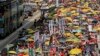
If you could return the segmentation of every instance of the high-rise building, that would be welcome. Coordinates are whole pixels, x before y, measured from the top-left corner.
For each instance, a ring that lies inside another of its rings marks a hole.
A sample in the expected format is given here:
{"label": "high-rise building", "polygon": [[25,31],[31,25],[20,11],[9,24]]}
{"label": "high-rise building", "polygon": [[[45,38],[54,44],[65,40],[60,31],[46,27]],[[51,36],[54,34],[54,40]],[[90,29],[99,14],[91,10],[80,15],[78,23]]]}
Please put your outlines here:
{"label": "high-rise building", "polygon": [[10,34],[14,31],[19,27],[20,27],[20,18],[22,15],[24,9],[23,6],[23,0],[7,0],[5,1],[0,1],[0,38],[3,38]]}

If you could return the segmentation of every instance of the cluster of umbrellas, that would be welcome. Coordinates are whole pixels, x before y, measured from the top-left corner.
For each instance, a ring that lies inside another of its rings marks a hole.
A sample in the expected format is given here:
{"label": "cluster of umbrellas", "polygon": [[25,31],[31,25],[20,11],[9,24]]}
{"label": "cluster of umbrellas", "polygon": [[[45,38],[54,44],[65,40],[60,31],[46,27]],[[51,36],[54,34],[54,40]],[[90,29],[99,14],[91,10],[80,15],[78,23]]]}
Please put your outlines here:
{"label": "cluster of umbrellas", "polygon": [[[89,2],[86,2],[82,5],[81,6],[79,1],[79,3],[75,2],[70,2],[68,4],[70,3],[70,7],[66,7],[62,6],[56,9],[58,10],[54,11],[56,12],[53,19],[50,19],[55,22],[57,26],[55,26],[52,22],[51,24],[49,23],[42,28],[45,30],[41,31],[45,33],[44,34],[40,34],[41,30],[35,31],[32,29],[27,29],[27,34],[23,37],[17,40],[19,44],[15,45],[18,47],[16,47],[18,51],[12,50],[12,49],[8,51],[8,53],[13,55],[16,54],[14,55],[18,55],[20,56],[24,51],[24,55],[22,56],[33,56],[37,53],[38,53],[43,56],[45,56],[41,54],[43,54],[45,50],[44,46],[48,48],[48,52],[49,54],[50,52],[49,56],[53,56],[57,55],[54,53],[60,54],[61,51],[61,55],[60,55],[58,56],[64,55],[62,56],[65,56],[65,54],[62,54],[64,51],[63,51],[59,50],[59,49],[62,46],[66,47],[64,48],[66,49],[62,48],[63,50],[68,49],[69,49],[71,50],[67,50],[69,55],[72,56],[78,55],[82,56],[82,54],[83,50],[79,47],[81,44],[82,40],[86,41],[90,41],[85,37],[87,36],[85,35],[90,32],[97,33],[100,31],[100,23],[98,23],[95,17],[95,15],[96,15],[100,14],[100,11],[98,10],[94,10],[89,6]],[[60,24],[58,23],[63,24],[59,22],[61,18],[62,20],[63,18],[62,22],[63,20],[64,25],[58,25]],[[56,48],[57,46],[59,51],[56,50],[57,49],[53,49],[51,48]],[[88,25],[91,25],[92,23],[92,30],[90,26],[89,28]],[[74,4],[78,6],[71,6],[72,5]],[[45,26],[50,26],[46,28],[48,28],[49,29],[44,29],[47,27]],[[69,47],[67,48],[67,46],[71,46]],[[54,30],[53,31],[53,32],[50,31]],[[52,53],[53,51],[53,54],[50,53]],[[49,21],[48,19],[47,21]],[[53,28],[52,26],[53,24]],[[37,32],[39,31],[39,33]],[[46,56],[48,56],[47,54]],[[98,16],[97,17],[98,19]]]}

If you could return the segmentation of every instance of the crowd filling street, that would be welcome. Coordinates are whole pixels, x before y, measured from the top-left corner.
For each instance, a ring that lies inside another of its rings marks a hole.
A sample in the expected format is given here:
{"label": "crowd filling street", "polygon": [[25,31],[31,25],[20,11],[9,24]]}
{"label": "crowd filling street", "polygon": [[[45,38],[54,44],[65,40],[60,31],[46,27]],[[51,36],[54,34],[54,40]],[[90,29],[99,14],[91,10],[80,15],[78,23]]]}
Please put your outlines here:
{"label": "crowd filling street", "polygon": [[[95,2],[87,1],[83,2],[79,1],[75,1],[71,0],[73,1],[67,1],[65,4],[61,5],[50,12],[48,11],[46,11],[44,15],[43,15],[40,17],[44,19],[42,20],[40,19],[39,21],[35,22],[33,26],[32,27],[28,29],[24,29],[20,32],[19,37],[19,38],[12,43],[14,45],[8,49],[8,56],[100,56],[99,54],[100,50],[99,48],[100,48],[99,44],[100,42],[100,12],[99,8],[100,9]],[[45,17],[42,17],[43,16]]]}

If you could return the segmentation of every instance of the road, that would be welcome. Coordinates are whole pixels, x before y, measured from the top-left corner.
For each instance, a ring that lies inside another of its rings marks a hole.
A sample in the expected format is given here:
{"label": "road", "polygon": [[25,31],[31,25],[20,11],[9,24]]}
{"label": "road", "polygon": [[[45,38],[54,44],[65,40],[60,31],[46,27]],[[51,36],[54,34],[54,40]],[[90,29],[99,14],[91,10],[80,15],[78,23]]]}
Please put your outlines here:
{"label": "road", "polygon": [[16,39],[17,39],[19,33],[23,28],[27,28],[26,29],[30,27],[34,24],[35,19],[38,20],[40,19],[40,15],[41,15],[40,11],[36,11],[33,15],[34,16],[27,18],[29,19],[26,19],[23,25],[18,29],[10,35],[3,40],[0,41],[0,50],[2,50],[6,45],[10,43]]}

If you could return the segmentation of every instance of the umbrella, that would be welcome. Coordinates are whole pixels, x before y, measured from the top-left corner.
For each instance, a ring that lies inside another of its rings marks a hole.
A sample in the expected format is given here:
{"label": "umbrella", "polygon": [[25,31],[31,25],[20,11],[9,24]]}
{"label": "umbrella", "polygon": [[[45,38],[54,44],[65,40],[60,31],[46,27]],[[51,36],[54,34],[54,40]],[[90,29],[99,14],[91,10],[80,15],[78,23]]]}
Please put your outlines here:
{"label": "umbrella", "polygon": [[68,42],[72,42],[77,43],[81,42],[81,40],[75,37],[74,38],[70,38],[65,41]]}
{"label": "umbrella", "polygon": [[34,2],[41,2],[41,0],[37,0]]}
{"label": "umbrella", "polygon": [[73,14],[77,12],[74,10],[70,12]]}
{"label": "umbrella", "polygon": [[100,28],[97,28],[96,31],[100,31]]}
{"label": "umbrella", "polygon": [[74,7],[69,8],[72,10],[76,10],[78,8]]}
{"label": "umbrella", "polygon": [[80,15],[78,14],[80,13],[74,13],[71,15],[76,16]]}
{"label": "umbrella", "polygon": [[36,50],[36,52],[41,53],[42,53],[42,48],[38,47]]}
{"label": "umbrella", "polygon": [[50,41],[45,41],[45,45],[49,45]]}
{"label": "umbrella", "polygon": [[12,54],[17,54],[16,51],[10,51],[7,53]]}
{"label": "umbrella", "polygon": [[72,20],[75,22],[80,21],[77,19]]}
{"label": "umbrella", "polygon": [[68,26],[72,26],[74,24],[70,23],[67,23]]}
{"label": "umbrella", "polygon": [[65,33],[64,35],[68,37],[69,37],[73,34],[69,33]]}
{"label": "umbrella", "polygon": [[76,55],[82,53],[82,50],[78,48],[75,48],[71,50],[70,49],[69,54],[75,55],[74,54],[76,54]]}
{"label": "umbrella", "polygon": [[18,40],[26,40],[27,37],[23,37]]}
{"label": "umbrella", "polygon": [[36,32],[31,29],[27,29],[28,33],[30,34]]}
{"label": "umbrella", "polygon": [[71,22],[72,22],[72,18],[70,17],[66,17],[65,19]]}
{"label": "umbrella", "polygon": [[60,37],[59,42],[65,42],[66,40],[66,38],[61,38]]}
{"label": "umbrella", "polygon": [[72,56],[77,56],[75,55],[69,55]]}
{"label": "umbrella", "polygon": [[75,37],[76,38],[73,38],[74,43],[78,43],[82,41],[81,40]]}
{"label": "umbrella", "polygon": [[25,41],[35,41],[33,39],[29,38]]}
{"label": "umbrella", "polygon": [[79,32],[74,35],[79,36],[83,34]]}
{"label": "umbrella", "polygon": [[75,28],[79,28],[81,26],[74,26]]}
{"label": "umbrella", "polygon": [[74,41],[70,38],[70,39],[65,40],[68,42],[72,41],[70,42]]}

